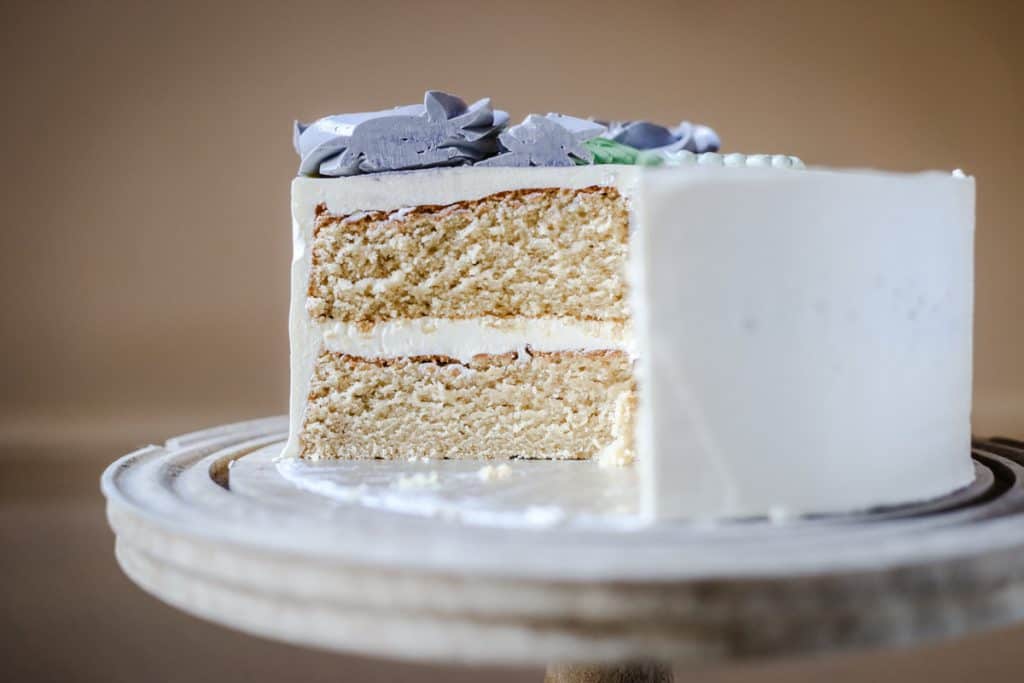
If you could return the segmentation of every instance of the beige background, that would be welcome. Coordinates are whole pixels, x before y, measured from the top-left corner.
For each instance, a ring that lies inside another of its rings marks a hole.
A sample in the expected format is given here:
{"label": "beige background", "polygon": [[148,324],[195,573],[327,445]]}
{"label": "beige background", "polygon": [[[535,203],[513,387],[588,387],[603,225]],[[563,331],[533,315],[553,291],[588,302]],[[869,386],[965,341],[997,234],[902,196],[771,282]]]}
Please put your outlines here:
{"label": "beige background", "polygon": [[[0,234],[0,349],[0,529],[5,552],[2,604],[16,609],[0,621],[0,642],[13,645],[24,680],[63,673],[65,678],[212,677],[235,671],[255,680],[297,667],[310,680],[533,680],[535,673],[476,674],[315,655],[255,641],[188,619],[145,598],[114,571],[94,481],[102,464],[135,445],[194,428],[285,410],[289,183],[298,163],[289,145],[291,120],[418,101],[427,86],[472,98],[489,95],[516,118],[533,111],[650,119],[670,123],[685,118],[715,125],[729,151],[793,153],[814,164],[906,170],[961,167],[978,177],[975,428],[1024,437],[1024,366],[1018,353],[1024,334],[1024,234],[1019,152],[1024,133],[1024,13],[1020,3],[638,2],[369,2],[352,4],[336,1],[296,3],[5,3],[0,11],[3,230]],[[933,650],[743,670],[714,680],[854,680],[883,671],[922,680],[956,680],[979,671],[989,680],[1012,680],[1011,669],[1023,667],[1021,630]]]}

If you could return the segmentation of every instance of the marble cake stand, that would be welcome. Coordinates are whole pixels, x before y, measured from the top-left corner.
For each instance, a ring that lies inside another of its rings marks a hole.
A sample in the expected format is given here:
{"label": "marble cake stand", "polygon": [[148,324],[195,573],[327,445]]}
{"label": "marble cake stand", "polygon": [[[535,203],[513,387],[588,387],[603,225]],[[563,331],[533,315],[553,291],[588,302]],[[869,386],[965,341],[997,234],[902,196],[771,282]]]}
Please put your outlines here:
{"label": "marble cake stand", "polygon": [[1024,443],[998,439],[975,444],[976,480],[969,488],[938,502],[848,516],[790,520],[638,525],[631,506],[635,486],[630,469],[602,470],[592,463],[513,462],[507,477],[478,477],[479,463],[353,463],[300,472],[302,487],[273,463],[286,429],[285,418],[269,418],[193,433],[121,457],[101,479],[120,566],[142,589],[187,612],[247,632],[302,645],[386,657],[485,664],[549,665],[548,681],[670,681],[672,667],[915,643],[1004,625],[1024,617]]}

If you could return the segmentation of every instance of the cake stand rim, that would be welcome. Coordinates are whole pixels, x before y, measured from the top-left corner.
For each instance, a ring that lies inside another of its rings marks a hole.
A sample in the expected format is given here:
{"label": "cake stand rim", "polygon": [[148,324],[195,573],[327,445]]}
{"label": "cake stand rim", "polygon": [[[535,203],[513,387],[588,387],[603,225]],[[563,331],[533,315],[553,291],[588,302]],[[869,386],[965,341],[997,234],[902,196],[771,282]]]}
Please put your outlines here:
{"label": "cake stand rim", "polygon": [[[420,662],[459,662],[464,664],[533,666],[559,662],[608,663],[654,659],[682,667],[867,650],[896,645],[917,645],[1003,627],[1024,619],[1024,561],[1010,582],[999,580],[982,590],[940,591],[930,600],[918,601],[902,580],[893,583],[868,576],[856,609],[834,609],[835,598],[859,576],[829,577],[804,595],[813,599],[784,619],[780,607],[797,595],[784,579],[726,582],[717,593],[724,601],[708,600],[700,582],[650,583],[646,609],[622,619],[567,613],[554,621],[544,614],[494,613],[475,605],[451,605],[445,610],[415,609],[389,599],[362,604],[302,599],[272,583],[259,590],[250,584],[219,580],[196,569],[150,556],[117,533],[115,552],[119,566],[136,585],[161,601],[203,619],[255,635],[303,647]],[[571,604],[596,598],[600,603],[616,597],[620,606],[637,600],[630,586],[597,581],[598,594],[586,591],[567,600]],[[575,586],[537,581],[538,596],[562,601]],[[688,616],[649,606],[652,597],[666,604],[695,602],[698,606]],[[363,567],[334,564],[334,581],[358,581]],[[516,582],[487,576],[485,589],[498,594]],[[758,614],[772,622],[769,634],[754,635]],[[392,635],[387,640],[360,635],[384,630]],[[756,604],[780,592],[784,602]],[[149,565],[131,564],[130,555],[148,558]],[[437,586],[427,579],[417,587],[425,593]],[[202,548],[191,546],[183,551],[203,558]],[[727,606],[745,604],[748,608],[729,614]],[[243,555],[239,565],[251,569],[251,556]],[[954,567],[949,585],[962,584]],[[888,576],[900,576],[906,569],[894,569]],[[934,585],[935,575],[924,582]]]}
{"label": "cake stand rim", "polygon": [[[811,573],[633,579],[551,577],[384,567],[323,556],[311,558],[276,554],[274,550],[182,527],[135,503],[118,488],[115,476],[143,457],[165,458],[169,447],[242,440],[274,442],[281,420],[269,418],[194,432],[122,456],[105,470],[100,484],[107,499],[107,517],[115,534],[118,563],[133,582],[160,599],[193,614],[250,633],[304,646],[421,661],[532,665],[566,661],[605,662],[652,659],[690,665],[864,649],[900,643],[916,643],[999,627],[1024,618],[1024,540],[930,563],[907,563]],[[374,625],[401,634],[399,640],[384,642],[370,638]],[[289,570],[280,569],[296,558],[300,562]],[[773,625],[766,632],[763,616]]]}
{"label": "cake stand rim", "polygon": [[[200,444],[241,436],[252,437],[246,430],[256,427],[264,431],[254,436],[272,438],[279,429],[267,429],[268,425],[279,427],[282,415],[221,425],[173,437],[162,446],[153,444],[140,448],[117,459],[105,469],[100,479],[101,489],[110,507],[115,504],[130,509],[169,530],[203,536],[220,543],[236,545],[240,548],[261,550],[263,546],[234,536],[217,526],[190,527],[181,520],[168,518],[133,501],[118,484],[117,476],[143,456],[166,455],[169,447]],[[945,555],[938,549],[933,549],[927,556],[917,558],[889,557],[882,563],[862,561],[852,565],[830,564],[827,560],[815,566],[801,565],[779,566],[770,564],[714,570],[693,570],[664,572],[652,567],[650,572],[622,574],[608,573],[586,574],[572,573],[557,576],[557,580],[582,582],[608,580],[670,583],[680,581],[692,582],[724,579],[739,581],[835,574],[839,571],[869,572],[882,566],[887,569],[902,567],[910,568],[934,562],[936,557]],[[986,534],[979,534],[978,530],[944,529],[942,533],[957,535],[962,543],[956,560],[968,560],[974,556],[1009,551],[1019,551],[1024,555],[1024,524],[1017,525],[1012,518],[986,520]],[[361,560],[331,548],[303,549],[297,555],[307,555],[316,560],[366,566],[388,565],[380,560]],[[506,567],[490,568],[473,567],[474,572],[509,579],[543,580],[545,576]],[[510,532],[499,528],[469,528],[467,532],[491,534]],[[451,568],[420,565],[417,570],[443,574]],[[530,530],[528,534],[545,534],[552,530]],[[399,569],[407,565],[398,563]]]}

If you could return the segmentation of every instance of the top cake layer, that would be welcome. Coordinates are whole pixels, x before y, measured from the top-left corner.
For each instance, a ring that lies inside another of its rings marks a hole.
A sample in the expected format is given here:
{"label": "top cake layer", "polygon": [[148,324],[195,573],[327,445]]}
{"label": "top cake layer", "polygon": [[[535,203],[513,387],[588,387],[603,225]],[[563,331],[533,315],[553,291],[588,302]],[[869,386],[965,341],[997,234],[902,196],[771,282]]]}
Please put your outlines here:
{"label": "top cake layer", "polygon": [[389,212],[373,211],[337,216],[324,206],[316,217],[307,310],[313,319],[364,323],[424,317],[463,319],[485,316],[625,321],[626,317],[625,259],[628,235],[628,213],[625,199],[614,187],[592,186],[583,189],[541,188],[505,191],[441,206],[421,206]]}

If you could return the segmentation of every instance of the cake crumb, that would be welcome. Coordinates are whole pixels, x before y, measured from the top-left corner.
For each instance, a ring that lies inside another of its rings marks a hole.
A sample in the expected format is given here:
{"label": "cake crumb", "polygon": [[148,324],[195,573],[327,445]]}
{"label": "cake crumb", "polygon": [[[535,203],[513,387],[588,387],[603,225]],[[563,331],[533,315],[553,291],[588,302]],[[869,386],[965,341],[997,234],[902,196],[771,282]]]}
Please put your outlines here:
{"label": "cake crumb", "polygon": [[436,489],[440,487],[439,473],[436,470],[425,473],[421,472],[410,475],[403,475],[398,478],[394,485],[398,490]]}
{"label": "cake crumb", "polygon": [[792,510],[784,507],[776,505],[771,507],[768,512],[769,521],[773,524],[785,524],[793,521],[796,517]]}
{"label": "cake crumb", "polygon": [[629,449],[625,448],[623,441],[617,439],[600,451],[596,459],[599,468],[623,467],[631,465],[634,461],[634,455]]}
{"label": "cake crumb", "polygon": [[486,482],[505,479],[511,474],[511,469],[508,464],[503,463],[497,466],[489,464],[482,467],[477,471],[477,477],[482,481]]}
{"label": "cake crumb", "polygon": [[632,441],[631,433],[636,404],[636,396],[634,392],[623,392],[616,399],[614,408],[615,416],[612,428],[613,441],[603,448],[598,454],[596,459],[599,467],[603,468],[618,467],[624,467],[632,464],[635,459],[635,453],[629,445]]}
{"label": "cake crumb", "polygon": [[564,510],[557,506],[530,506],[525,510],[524,517],[524,521],[531,526],[544,527],[550,527],[561,523],[566,519],[566,514]]}

